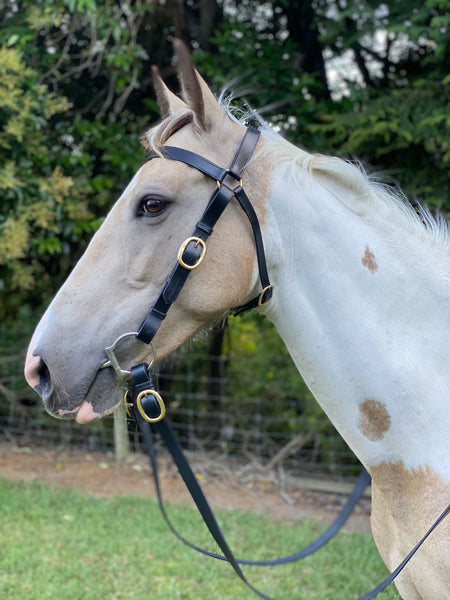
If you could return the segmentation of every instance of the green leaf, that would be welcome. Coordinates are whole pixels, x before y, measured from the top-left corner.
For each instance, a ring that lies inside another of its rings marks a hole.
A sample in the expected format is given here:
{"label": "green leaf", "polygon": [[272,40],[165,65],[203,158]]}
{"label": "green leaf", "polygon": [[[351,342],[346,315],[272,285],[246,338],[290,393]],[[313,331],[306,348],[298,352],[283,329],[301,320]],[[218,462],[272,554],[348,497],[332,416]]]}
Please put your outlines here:
{"label": "green leaf", "polygon": [[6,44],[7,47],[10,47],[14,45],[18,42],[20,38],[18,34],[15,33],[10,36],[7,41]]}

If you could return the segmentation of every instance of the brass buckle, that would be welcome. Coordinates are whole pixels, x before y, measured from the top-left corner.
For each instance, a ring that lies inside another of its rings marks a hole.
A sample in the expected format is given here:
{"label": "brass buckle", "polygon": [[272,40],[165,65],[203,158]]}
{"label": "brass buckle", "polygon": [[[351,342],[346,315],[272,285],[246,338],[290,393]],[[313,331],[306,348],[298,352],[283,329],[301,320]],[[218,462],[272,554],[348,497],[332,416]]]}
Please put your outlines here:
{"label": "brass buckle", "polygon": [[[163,400],[159,393],[154,390],[149,389],[141,392],[139,394],[136,401],[137,408],[139,412],[143,419],[150,423],[155,423],[161,421],[164,417],[166,413],[165,405]],[[156,417],[153,418],[148,416],[145,412],[142,406],[142,398],[149,395],[153,395],[156,400],[159,406],[160,410],[160,414]]]}
{"label": "brass buckle", "polygon": [[[183,243],[180,248],[178,252],[177,258],[180,265],[184,268],[188,270],[192,270],[198,267],[203,261],[206,254],[206,243],[201,238],[197,237],[188,237]],[[192,265],[187,264],[183,259],[183,255],[189,243],[195,242],[195,249],[200,245],[202,249],[202,251],[196,263]]]}
{"label": "brass buckle", "polygon": [[123,395],[123,400],[125,408],[127,414],[130,418],[134,418],[133,417],[131,410],[133,407],[133,403],[128,401],[127,396],[128,398],[129,389],[125,389]]}
{"label": "brass buckle", "polygon": [[263,289],[258,298],[258,302],[257,305],[258,307],[264,305],[269,299],[265,301],[264,302],[264,297],[267,292],[274,289],[274,286],[272,285],[268,285]]}

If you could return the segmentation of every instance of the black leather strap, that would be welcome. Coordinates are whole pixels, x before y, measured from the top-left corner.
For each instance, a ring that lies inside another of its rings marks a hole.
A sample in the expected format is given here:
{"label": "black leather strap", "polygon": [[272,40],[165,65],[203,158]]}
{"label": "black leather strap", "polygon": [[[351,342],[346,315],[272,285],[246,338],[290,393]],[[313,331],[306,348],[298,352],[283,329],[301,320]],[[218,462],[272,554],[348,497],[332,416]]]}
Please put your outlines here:
{"label": "black leather strap", "polygon": [[[242,571],[222,533],[219,525],[194,475],[178,441],[174,435],[166,419],[163,419],[153,425],[157,430],[164,440],[170,451],[174,461],[200,512],[206,523],[211,534],[224,555],[224,560],[228,561],[241,579],[252,591],[265,600],[275,600],[262,593],[249,582]],[[151,426],[137,409],[135,402],[136,391],[133,383],[130,392],[132,396],[131,410],[144,440],[153,468],[156,469],[156,460],[153,448],[153,438]],[[168,519],[164,507],[160,504],[163,515],[173,533],[181,540],[194,549],[202,550],[191,544],[179,535]],[[151,379],[150,375],[147,380],[147,388]],[[156,487],[159,491],[159,482]]]}
{"label": "black leather strap", "polygon": [[[338,533],[348,519],[357,503],[361,498],[366,488],[371,483],[371,478],[367,471],[363,468],[345,504],[336,518],[324,532],[313,542],[298,552],[280,558],[261,560],[253,560],[242,558],[235,558],[235,562],[240,565],[257,566],[276,566],[296,562],[314,553],[321,548]],[[195,477],[194,488],[190,482],[192,481],[191,468],[166,418],[165,425],[156,424],[155,428],[161,436],[170,452],[173,459],[176,464],[190,494],[197,506],[208,504],[207,500]],[[153,441],[153,434],[151,430],[142,432],[147,452],[151,463],[158,503],[163,517],[171,531],[185,544],[200,553],[212,558],[224,561],[229,561],[226,556],[205,550],[193,544],[179,534],[171,522],[165,510],[158,473],[158,468]],[[201,511],[206,526],[210,529],[209,522],[212,512],[210,508],[207,514]],[[196,499],[202,497],[201,501]]]}
{"label": "black leather strap", "polygon": [[260,131],[251,128],[248,128],[244,136],[241,141],[240,147],[238,149],[228,171],[236,178],[241,178],[248,163],[252,155],[260,136]]}
{"label": "black leather strap", "polygon": [[216,165],[207,159],[195,153],[188,150],[170,146],[164,146],[162,149],[162,153],[164,157],[182,162],[190,166],[195,168],[216,181],[223,181],[226,174],[227,170]]}
{"label": "black leather strap", "polygon": [[[183,287],[191,271],[182,266],[177,262],[164,287],[160,293],[154,305],[152,306],[138,331],[137,339],[146,343],[150,343],[155,335],[166,316],[170,307],[177,298]],[[214,193],[200,220],[197,224],[191,236],[196,237],[206,241],[211,234],[217,221],[227,206],[233,196],[233,191],[226,186],[221,186]],[[187,246],[183,256],[184,261],[188,264],[194,264],[199,256],[201,249],[195,248],[195,243],[193,242]]]}
{"label": "black leather strap", "polygon": [[254,209],[243,189],[240,185],[234,192],[239,204],[246,214],[251,224],[253,230],[256,248],[260,280],[262,288],[262,293],[245,304],[233,309],[233,314],[237,315],[254,308],[269,301],[272,297],[273,292],[273,288],[270,283],[265,256],[263,241],[258,219]]}

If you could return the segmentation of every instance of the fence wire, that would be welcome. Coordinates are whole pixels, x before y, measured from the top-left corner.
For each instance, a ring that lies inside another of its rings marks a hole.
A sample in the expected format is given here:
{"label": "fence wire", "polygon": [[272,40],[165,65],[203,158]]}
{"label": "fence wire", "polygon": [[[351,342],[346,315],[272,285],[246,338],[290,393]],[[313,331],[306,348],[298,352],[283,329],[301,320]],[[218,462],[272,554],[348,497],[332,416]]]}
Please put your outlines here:
{"label": "fence wire", "polygon": [[[165,401],[169,418],[184,448],[192,452],[210,453],[221,458],[252,462],[261,466],[271,468],[281,467],[294,476],[311,476],[342,477],[355,475],[360,469],[359,463],[322,411],[311,398],[307,398],[308,410],[297,396],[279,398],[270,390],[258,395],[253,394],[255,373],[230,352],[226,357],[194,352],[188,347],[160,366],[157,375],[160,392]],[[103,451],[114,451],[113,417],[109,416],[88,425],[80,425],[71,421],[59,421],[46,414],[36,394],[27,387],[22,374],[25,355],[25,344],[19,345],[6,340],[0,347],[0,437],[22,445],[53,445]],[[136,448],[136,435],[133,424],[129,423],[129,436],[132,448]]]}

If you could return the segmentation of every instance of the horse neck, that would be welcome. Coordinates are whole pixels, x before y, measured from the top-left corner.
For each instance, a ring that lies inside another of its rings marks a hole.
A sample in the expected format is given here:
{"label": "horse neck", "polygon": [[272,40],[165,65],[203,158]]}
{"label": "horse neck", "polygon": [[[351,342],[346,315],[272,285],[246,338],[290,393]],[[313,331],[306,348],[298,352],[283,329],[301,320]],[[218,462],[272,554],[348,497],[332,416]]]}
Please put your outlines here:
{"label": "horse neck", "polygon": [[445,456],[450,420],[449,395],[450,391],[448,333],[449,329],[448,304],[450,294],[448,274],[449,265],[440,263],[439,253],[389,220],[375,224],[353,212],[321,183],[303,169],[285,163],[275,169],[273,189],[264,234],[275,293],[266,311],[285,343],[296,365],[319,403],[355,453],[367,468],[382,463],[402,462],[406,468],[432,467],[450,482],[450,458]]}

